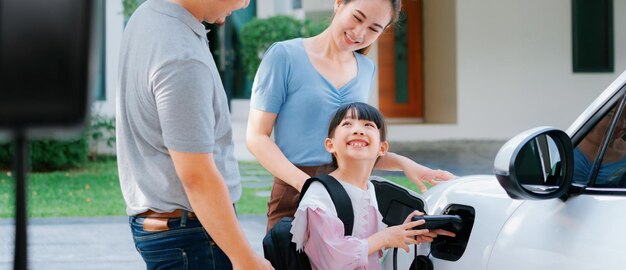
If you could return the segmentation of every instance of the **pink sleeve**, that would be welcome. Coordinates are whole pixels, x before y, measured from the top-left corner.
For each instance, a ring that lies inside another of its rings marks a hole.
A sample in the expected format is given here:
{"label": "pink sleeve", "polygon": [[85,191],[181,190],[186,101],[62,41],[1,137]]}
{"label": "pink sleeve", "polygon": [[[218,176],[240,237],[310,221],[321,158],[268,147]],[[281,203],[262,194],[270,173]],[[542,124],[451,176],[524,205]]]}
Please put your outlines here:
{"label": "pink sleeve", "polygon": [[308,240],[305,245],[304,249],[312,264],[318,269],[353,269],[361,267],[366,267],[368,263],[368,243],[367,239],[361,239],[350,236],[344,236],[344,229],[343,224],[338,217],[326,214],[322,209],[318,208],[314,210],[310,208],[306,208],[307,213],[308,233]]}

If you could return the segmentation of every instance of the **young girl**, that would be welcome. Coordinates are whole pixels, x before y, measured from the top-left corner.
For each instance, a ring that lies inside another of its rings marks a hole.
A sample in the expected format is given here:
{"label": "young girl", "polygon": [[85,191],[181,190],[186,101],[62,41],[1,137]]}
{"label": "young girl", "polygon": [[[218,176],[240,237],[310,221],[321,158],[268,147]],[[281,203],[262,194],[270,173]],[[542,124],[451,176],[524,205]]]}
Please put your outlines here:
{"label": "young girl", "polygon": [[[344,236],[344,228],[330,197],[323,185],[317,182],[312,183],[298,206],[292,226],[293,242],[308,255],[313,269],[380,269],[380,250],[384,248],[398,247],[408,251],[408,245],[423,242],[429,242],[438,234],[427,230],[413,230],[414,227],[424,223],[423,220],[410,222],[412,216],[423,214],[417,210],[408,216],[404,224],[387,228],[378,210],[374,187],[368,179],[378,159],[387,153],[386,128],[382,115],[373,107],[364,103],[357,102],[341,106],[332,119],[324,144],[327,150],[332,156],[332,164],[336,169],[330,173],[345,189],[351,199],[354,215],[353,232],[351,236]],[[441,234],[454,235],[445,232]]]}

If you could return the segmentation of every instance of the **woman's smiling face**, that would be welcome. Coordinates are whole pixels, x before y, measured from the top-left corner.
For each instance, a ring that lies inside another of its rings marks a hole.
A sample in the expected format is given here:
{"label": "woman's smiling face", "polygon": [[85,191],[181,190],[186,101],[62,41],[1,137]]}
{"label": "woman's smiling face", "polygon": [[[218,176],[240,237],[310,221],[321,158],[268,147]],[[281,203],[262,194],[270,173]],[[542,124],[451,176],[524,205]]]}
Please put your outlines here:
{"label": "woman's smiling face", "polygon": [[350,51],[354,51],[371,45],[383,32],[392,19],[393,9],[390,0],[353,0],[346,3],[342,0],[338,0],[335,4],[335,15],[329,27],[330,32],[335,43],[340,50]]}

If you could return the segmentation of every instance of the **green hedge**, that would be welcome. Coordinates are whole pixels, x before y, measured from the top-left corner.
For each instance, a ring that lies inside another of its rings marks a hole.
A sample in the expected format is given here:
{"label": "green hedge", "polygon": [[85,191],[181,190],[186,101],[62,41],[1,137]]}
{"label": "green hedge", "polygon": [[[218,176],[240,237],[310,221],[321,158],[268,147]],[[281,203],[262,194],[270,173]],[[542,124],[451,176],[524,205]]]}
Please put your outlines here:
{"label": "green hedge", "polygon": [[[28,146],[30,169],[34,171],[47,171],[60,170],[79,167],[85,164],[88,158],[95,159],[97,155],[93,146],[100,143],[104,144],[108,147],[115,148],[115,119],[96,115],[92,117],[90,124],[83,132],[80,138],[65,141],[55,140],[37,140],[29,142]],[[0,143],[0,168],[7,169],[12,166],[13,147],[11,143]]]}
{"label": "green hedge", "polygon": [[[29,142],[30,165],[30,169],[37,171],[46,171],[64,169],[78,167],[86,162],[88,153],[88,147],[86,138],[84,136],[78,140],[66,141],[42,140]],[[0,144],[0,167],[5,168],[11,167],[13,150],[12,144],[8,143]]]}
{"label": "green hedge", "polygon": [[243,26],[240,33],[242,44],[242,53],[245,70],[249,78],[253,78],[255,75],[263,55],[270,45],[276,42],[301,37],[308,37],[316,35],[322,32],[327,27],[327,22],[316,23],[307,20],[301,21],[292,17],[282,15],[278,15],[264,19],[260,19],[256,18],[250,21]]}
{"label": "green hedge", "polygon": [[0,168],[8,168],[11,163],[11,152],[12,150],[8,144],[0,144]]}
{"label": "green hedge", "polygon": [[123,12],[125,19],[128,19],[137,8],[140,5],[144,2],[146,1],[144,0],[122,0]]}

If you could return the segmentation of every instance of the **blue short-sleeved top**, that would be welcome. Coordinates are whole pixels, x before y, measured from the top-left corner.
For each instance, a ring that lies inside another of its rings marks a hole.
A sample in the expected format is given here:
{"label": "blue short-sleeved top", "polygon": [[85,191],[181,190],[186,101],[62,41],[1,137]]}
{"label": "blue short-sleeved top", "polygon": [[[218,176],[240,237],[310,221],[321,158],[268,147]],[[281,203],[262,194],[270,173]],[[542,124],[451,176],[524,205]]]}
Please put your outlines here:
{"label": "blue short-sleeved top", "polygon": [[375,66],[372,61],[363,55],[354,52],[357,64],[357,76],[341,87],[337,89],[316,70],[310,61],[304,47],[302,38],[274,43],[264,55],[256,75],[252,88],[251,107],[258,110],[277,114],[274,130],[275,142],[290,162],[297,165],[314,166],[326,164],[331,162],[331,157],[324,147],[324,140],[327,136],[328,126],[333,115],[341,105],[354,102],[368,102],[372,83],[375,72]]}
{"label": "blue short-sleeved top", "polygon": [[[624,159],[612,162],[603,162],[597,175],[595,182],[596,185],[605,185],[609,186],[617,184],[616,181],[619,181],[624,173],[624,169],[626,165],[626,157]],[[573,182],[580,184],[588,184],[590,174],[593,167],[593,161],[589,160],[581,150],[578,147],[574,149],[574,171]]]}

